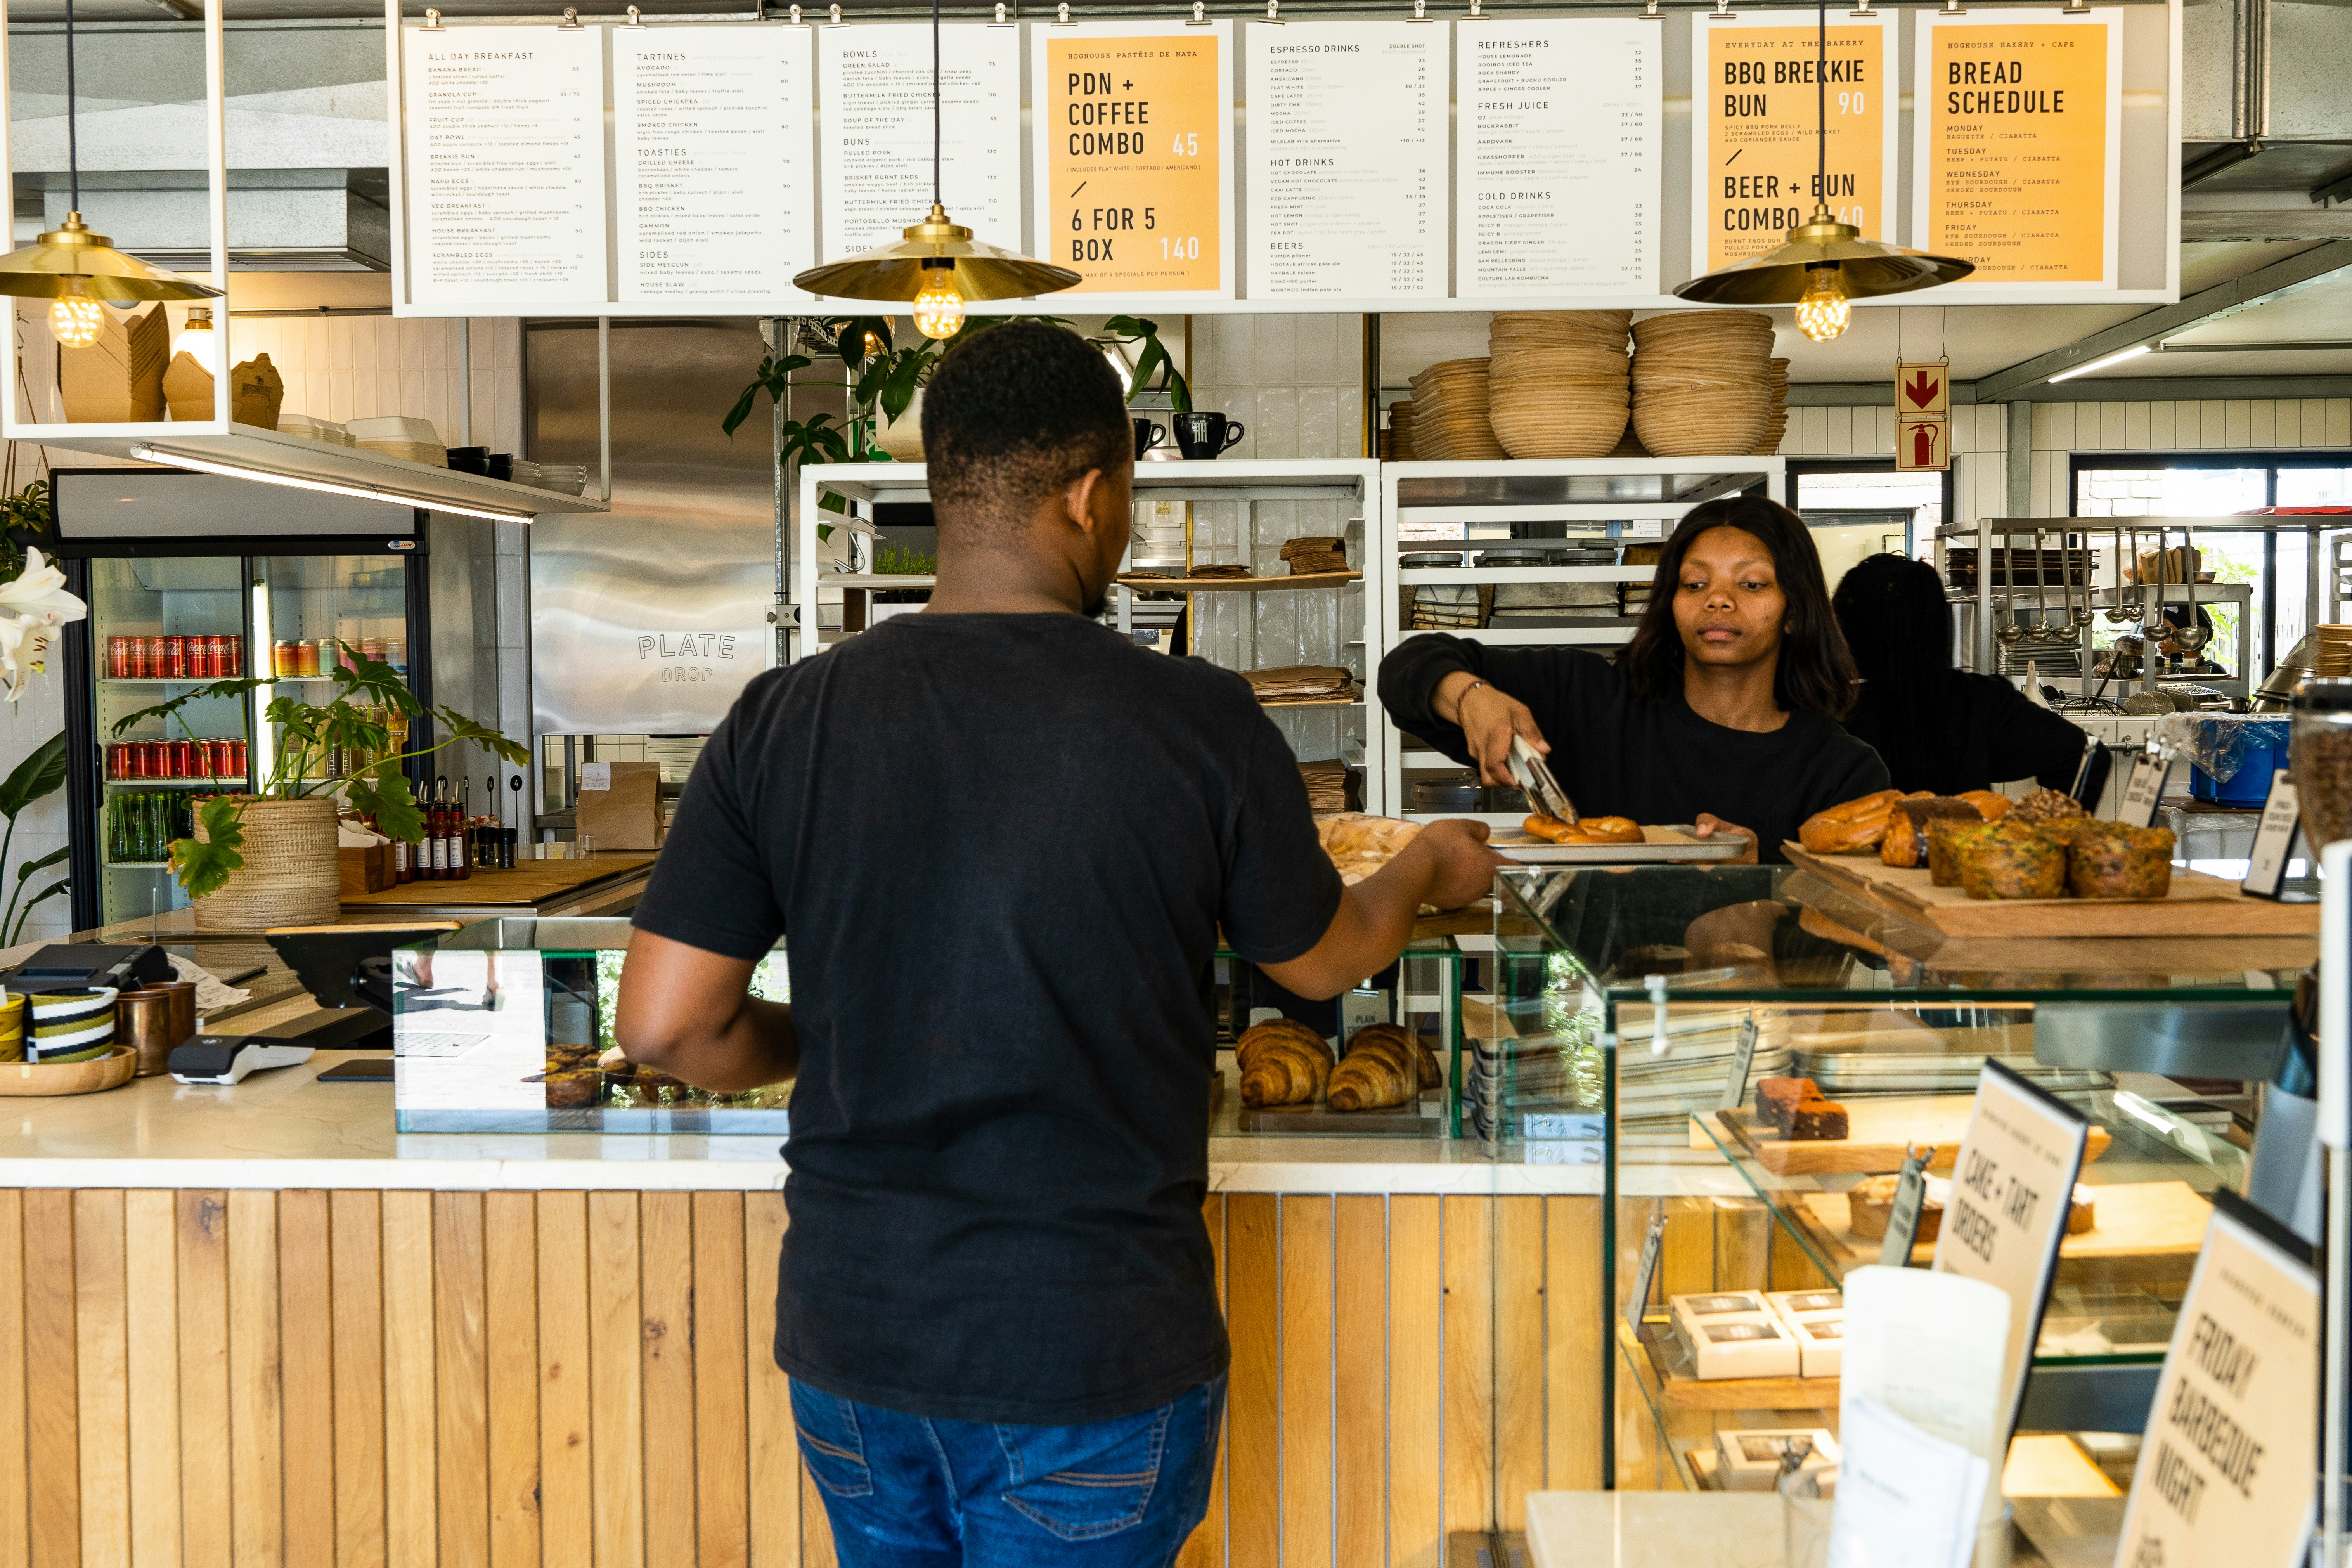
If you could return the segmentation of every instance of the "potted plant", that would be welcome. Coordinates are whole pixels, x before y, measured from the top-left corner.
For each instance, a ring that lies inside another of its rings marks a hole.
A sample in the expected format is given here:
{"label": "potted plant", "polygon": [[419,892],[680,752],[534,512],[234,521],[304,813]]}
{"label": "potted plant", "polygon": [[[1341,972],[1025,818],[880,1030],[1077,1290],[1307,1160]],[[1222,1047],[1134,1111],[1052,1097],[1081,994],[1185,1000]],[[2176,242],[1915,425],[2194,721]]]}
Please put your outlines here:
{"label": "potted plant", "polygon": [[[405,747],[411,721],[427,711],[392,668],[341,642],[343,660],[330,675],[337,689],[324,704],[276,696],[263,716],[280,734],[268,775],[249,794],[218,794],[205,800],[195,813],[194,836],[172,841],[167,859],[176,879],[194,901],[199,931],[256,931],[273,925],[329,922],[340,910],[336,824],[342,803],[395,840],[416,845],[425,837],[423,816],[401,765],[460,741],[473,742],[519,767],[530,763],[528,749],[448,707],[430,710],[446,737],[430,746]],[[238,696],[269,681],[262,677],[218,680],[123,718],[113,728],[118,736],[144,719],[158,718],[189,731],[180,709],[210,697]]]}

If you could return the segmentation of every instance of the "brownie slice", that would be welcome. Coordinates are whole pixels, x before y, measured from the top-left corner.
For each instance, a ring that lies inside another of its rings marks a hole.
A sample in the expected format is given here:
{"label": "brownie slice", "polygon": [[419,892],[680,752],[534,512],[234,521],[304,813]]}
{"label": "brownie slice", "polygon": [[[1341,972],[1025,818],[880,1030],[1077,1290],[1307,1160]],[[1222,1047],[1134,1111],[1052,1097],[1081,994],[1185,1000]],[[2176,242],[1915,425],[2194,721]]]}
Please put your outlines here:
{"label": "brownie slice", "polygon": [[1784,1077],[1768,1077],[1759,1080],[1756,1092],[1756,1112],[1758,1120],[1786,1134],[1790,1115],[1803,1100],[1819,1097],[1818,1085],[1810,1079]]}
{"label": "brownie slice", "polygon": [[1783,1133],[1789,1141],[1821,1141],[1845,1140],[1849,1131],[1849,1117],[1845,1107],[1815,1095],[1798,1103],[1791,1111]]}

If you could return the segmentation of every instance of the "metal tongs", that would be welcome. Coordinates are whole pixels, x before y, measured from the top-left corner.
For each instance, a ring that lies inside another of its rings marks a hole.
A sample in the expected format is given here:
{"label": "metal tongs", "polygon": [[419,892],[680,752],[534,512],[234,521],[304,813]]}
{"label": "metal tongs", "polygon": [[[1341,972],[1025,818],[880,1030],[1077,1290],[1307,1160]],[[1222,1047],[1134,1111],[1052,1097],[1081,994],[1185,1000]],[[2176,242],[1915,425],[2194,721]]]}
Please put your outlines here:
{"label": "metal tongs", "polygon": [[1555,778],[1544,759],[1523,736],[1512,734],[1507,765],[1513,777],[1526,794],[1530,802],[1544,814],[1562,822],[1572,824],[1580,820],[1575,807]]}

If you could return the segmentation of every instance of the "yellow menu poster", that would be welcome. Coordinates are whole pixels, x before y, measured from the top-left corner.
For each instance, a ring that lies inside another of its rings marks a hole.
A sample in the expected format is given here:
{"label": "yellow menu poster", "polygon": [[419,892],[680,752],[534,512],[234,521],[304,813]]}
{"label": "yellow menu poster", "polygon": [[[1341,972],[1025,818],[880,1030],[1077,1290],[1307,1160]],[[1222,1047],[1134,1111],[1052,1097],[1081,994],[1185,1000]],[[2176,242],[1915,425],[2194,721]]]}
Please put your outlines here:
{"label": "yellow menu poster", "polygon": [[1202,26],[1138,24],[1032,27],[1036,235],[1033,253],[1079,272],[1084,279],[1072,293],[1231,295],[1231,146],[1225,130],[1231,111],[1230,24]]}
{"label": "yellow menu poster", "polygon": [[1695,166],[1705,174],[1693,182],[1693,272],[1706,272],[1762,254],[1783,244],[1787,231],[1811,217],[1818,186],[1817,115],[1827,130],[1827,200],[1834,216],[1861,229],[1865,238],[1891,240],[1898,88],[1883,19],[1839,17],[1827,30],[1825,63],[1822,38],[1814,25],[1792,26],[1765,12],[1720,20],[1700,12],[1693,16],[1694,58],[1702,71],[1694,113]]}
{"label": "yellow menu poster", "polygon": [[1922,16],[1916,101],[1920,111],[1913,244],[1922,249],[1974,262],[1978,270],[1959,286],[2115,286],[2119,178],[2120,25],[2111,19],[2005,12],[1983,22]]}

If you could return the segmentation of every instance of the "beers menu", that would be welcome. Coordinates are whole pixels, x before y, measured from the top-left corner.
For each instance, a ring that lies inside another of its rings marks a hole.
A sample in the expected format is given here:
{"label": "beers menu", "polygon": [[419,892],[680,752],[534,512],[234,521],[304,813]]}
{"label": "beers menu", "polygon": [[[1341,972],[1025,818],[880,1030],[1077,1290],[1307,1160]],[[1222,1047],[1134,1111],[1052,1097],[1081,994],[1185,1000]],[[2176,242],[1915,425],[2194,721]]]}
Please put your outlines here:
{"label": "beers menu", "polygon": [[[824,26],[817,34],[823,253],[828,262],[892,245],[929,210],[932,198],[931,32],[927,23]],[[984,239],[1008,245],[1022,230],[1020,54],[1018,26],[981,24],[943,27],[940,48],[940,191],[952,219]]]}

